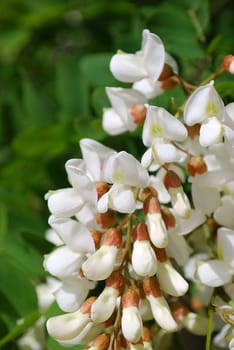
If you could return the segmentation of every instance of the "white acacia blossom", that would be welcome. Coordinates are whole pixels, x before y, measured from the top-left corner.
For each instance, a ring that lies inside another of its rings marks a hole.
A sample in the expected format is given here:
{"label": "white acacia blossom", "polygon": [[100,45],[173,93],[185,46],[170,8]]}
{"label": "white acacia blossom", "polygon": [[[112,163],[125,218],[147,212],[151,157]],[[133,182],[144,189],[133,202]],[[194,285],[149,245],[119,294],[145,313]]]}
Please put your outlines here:
{"label": "white acacia blossom", "polygon": [[[85,345],[86,349],[99,350],[153,349],[161,333],[167,335],[183,328],[196,335],[203,335],[213,331],[207,316],[207,307],[216,293],[230,304],[234,294],[234,215],[234,101],[225,106],[212,81],[196,87],[183,81],[177,74],[177,65],[171,56],[165,52],[164,45],[158,36],[145,29],[142,34],[141,50],[134,53],[124,53],[119,51],[111,58],[110,69],[116,79],[124,83],[132,83],[132,87],[107,87],[106,92],[112,106],[103,110],[103,129],[111,135],[134,132],[131,145],[135,156],[125,150],[116,150],[92,139],[85,138],[80,140],[82,158],[69,160],[64,164],[70,187],[49,191],[46,196],[50,213],[49,224],[57,238],[52,238],[57,246],[44,257],[44,268],[60,283],[52,295],[64,313],[48,319],[47,324],[48,333],[63,346]],[[174,102],[171,110],[152,104],[148,100],[179,82],[189,96],[180,108]],[[222,329],[218,326],[214,327],[221,335],[216,337],[222,342]],[[233,349],[233,339],[229,338],[229,347]],[[141,145],[142,153],[137,152]],[[228,330],[225,334],[233,334]]]}

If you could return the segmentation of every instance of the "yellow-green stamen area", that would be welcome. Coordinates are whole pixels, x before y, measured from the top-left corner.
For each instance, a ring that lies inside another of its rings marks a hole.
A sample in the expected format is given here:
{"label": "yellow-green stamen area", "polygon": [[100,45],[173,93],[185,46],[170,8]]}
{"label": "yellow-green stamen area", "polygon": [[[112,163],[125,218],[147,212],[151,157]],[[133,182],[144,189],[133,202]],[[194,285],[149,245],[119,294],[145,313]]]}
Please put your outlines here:
{"label": "yellow-green stamen area", "polygon": [[162,137],[163,137],[163,128],[157,123],[152,123],[150,127],[150,133],[153,138]]}
{"label": "yellow-green stamen area", "polygon": [[126,176],[125,173],[124,173],[120,171],[117,171],[112,174],[112,179],[114,183],[120,183],[124,184],[126,180]]}
{"label": "yellow-green stamen area", "polygon": [[217,116],[219,111],[218,105],[216,101],[212,100],[211,100],[207,103],[205,111],[208,116]]}

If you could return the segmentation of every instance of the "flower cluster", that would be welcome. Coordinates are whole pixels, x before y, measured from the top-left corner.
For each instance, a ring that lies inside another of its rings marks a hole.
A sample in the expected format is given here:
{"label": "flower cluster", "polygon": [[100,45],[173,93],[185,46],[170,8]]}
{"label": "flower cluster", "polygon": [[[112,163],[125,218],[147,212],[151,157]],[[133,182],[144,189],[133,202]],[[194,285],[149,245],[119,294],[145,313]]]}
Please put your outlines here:
{"label": "flower cluster", "polygon": [[[153,349],[153,343],[159,334],[178,331],[183,327],[194,334],[203,335],[207,334],[208,318],[204,312],[213,294],[219,289],[225,297],[225,302],[233,297],[234,245],[234,102],[225,106],[212,81],[195,88],[180,79],[176,61],[167,53],[160,38],[144,29],[141,50],[133,54],[119,52],[111,58],[110,69],[116,79],[122,82],[133,83],[132,88],[107,87],[106,91],[112,107],[104,110],[103,119],[103,128],[112,135],[135,130],[140,123],[142,130],[142,141],[145,151],[140,160],[125,151],[118,152],[91,139],[81,139],[80,144],[83,159],[71,159],[65,165],[70,187],[48,192],[46,197],[51,215],[48,222],[62,242],[45,258],[44,268],[61,282],[54,295],[59,306],[65,313],[51,318],[47,321],[47,331],[63,346],[82,344],[93,350],[120,349]],[[163,108],[150,104],[148,100],[172,88],[178,83],[190,93],[183,107],[173,114]],[[189,285],[193,287],[188,298]]]}

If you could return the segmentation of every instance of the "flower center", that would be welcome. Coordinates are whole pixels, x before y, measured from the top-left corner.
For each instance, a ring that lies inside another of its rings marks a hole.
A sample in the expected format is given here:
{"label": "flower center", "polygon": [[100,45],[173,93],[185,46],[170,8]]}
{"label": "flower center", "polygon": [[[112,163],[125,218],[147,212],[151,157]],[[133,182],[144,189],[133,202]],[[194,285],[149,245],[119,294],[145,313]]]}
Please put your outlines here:
{"label": "flower center", "polygon": [[206,114],[209,116],[216,116],[218,113],[218,106],[216,102],[211,100],[211,101],[208,102],[206,106]]}
{"label": "flower center", "polygon": [[150,132],[152,137],[155,138],[159,137],[163,137],[163,128],[157,123],[153,123],[152,125],[151,123]]}

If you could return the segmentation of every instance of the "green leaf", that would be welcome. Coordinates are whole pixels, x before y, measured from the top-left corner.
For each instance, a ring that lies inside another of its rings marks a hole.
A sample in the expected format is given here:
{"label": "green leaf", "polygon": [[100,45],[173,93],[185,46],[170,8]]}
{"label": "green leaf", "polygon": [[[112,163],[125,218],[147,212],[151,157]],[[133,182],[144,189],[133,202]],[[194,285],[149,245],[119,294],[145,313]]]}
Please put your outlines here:
{"label": "green leaf", "polygon": [[87,55],[82,58],[80,62],[81,73],[82,73],[88,85],[92,87],[100,86],[105,86],[112,85],[116,82],[111,73],[109,69],[109,65],[112,54],[110,53],[97,53],[93,54]]}
{"label": "green leaf", "polygon": [[110,102],[105,91],[105,88],[103,87],[98,87],[96,88],[95,88],[92,94],[92,105],[96,113],[99,117],[102,117],[103,113],[103,109],[111,107],[110,106]]}
{"label": "green leaf", "polygon": [[0,291],[13,307],[16,311],[19,317],[23,317],[37,309],[37,297],[34,286],[32,284],[29,280],[27,274],[21,269],[17,265],[10,256],[1,253],[0,258]]}

